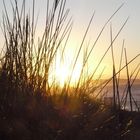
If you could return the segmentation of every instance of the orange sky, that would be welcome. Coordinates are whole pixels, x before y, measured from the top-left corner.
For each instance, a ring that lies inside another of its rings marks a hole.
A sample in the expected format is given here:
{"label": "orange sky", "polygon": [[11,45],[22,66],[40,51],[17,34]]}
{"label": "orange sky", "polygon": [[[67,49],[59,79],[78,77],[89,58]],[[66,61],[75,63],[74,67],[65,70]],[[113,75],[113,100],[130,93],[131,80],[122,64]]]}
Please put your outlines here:
{"label": "orange sky", "polygon": [[[128,1],[122,0],[110,0],[106,1],[100,0],[68,0],[66,7],[71,9],[69,16],[73,18],[74,22],[73,28],[67,48],[68,53],[66,53],[65,57],[65,61],[63,66],[61,66],[63,70],[63,68],[67,68],[69,64],[72,60],[69,59],[69,57],[73,58],[80,45],[82,39],[85,32],[90,19],[94,10],[96,10],[95,16],[91,25],[90,30],[87,36],[83,46],[83,51],[89,45],[89,51],[94,43],[100,31],[104,24],[107,20],[120,5],[125,2],[124,6],[120,10],[106,27],[95,47],[89,59],[88,66],[89,72],[93,72],[98,64],[104,53],[110,44],[110,24],[112,24],[112,28],[113,36],[114,37],[125,21],[128,16],[131,16],[128,22],[119,36],[113,45],[114,47],[114,51],[116,66],[117,70],[119,68],[119,64],[123,39],[125,39],[125,46],[127,49],[128,61],[140,53],[140,27],[139,29],[140,21],[139,17],[140,9],[140,0],[126,0]],[[36,16],[39,12],[38,29],[37,34],[40,35],[42,30],[42,23],[44,22],[44,18],[46,9],[46,0],[42,0],[40,1],[36,0]],[[112,65],[111,52],[110,50],[104,59],[96,74],[98,76],[105,67],[105,72],[104,70],[103,78],[111,76],[112,72]],[[139,57],[136,61],[129,66],[130,74],[135,68],[140,61]],[[10,0],[5,0],[6,5],[10,14]],[[82,64],[82,51],[77,64],[80,67]],[[30,7],[32,0],[27,0],[27,9]],[[122,77],[123,79],[126,72],[125,69],[122,73]],[[0,1],[0,10],[2,7],[2,1]],[[0,46],[2,46],[4,42],[0,41]],[[0,18],[0,24],[2,21],[2,16]],[[18,0],[19,4],[20,4],[22,0]],[[125,65],[124,59],[122,65]],[[58,73],[59,77],[61,75],[59,71]],[[3,38],[0,33],[0,38]],[[0,13],[2,15],[2,9]],[[67,73],[67,69],[64,73]]]}

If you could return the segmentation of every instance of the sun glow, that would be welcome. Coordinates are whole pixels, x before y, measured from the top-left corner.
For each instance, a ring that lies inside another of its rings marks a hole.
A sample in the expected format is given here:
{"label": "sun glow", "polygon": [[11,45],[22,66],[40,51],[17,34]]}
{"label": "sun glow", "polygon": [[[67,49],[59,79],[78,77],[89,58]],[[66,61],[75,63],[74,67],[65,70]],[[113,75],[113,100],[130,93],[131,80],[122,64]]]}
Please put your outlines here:
{"label": "sun glow", "polygon": [[58,53],[55,60],[54,65],[52,77],[53,77],[53,81],[55,81],[55,83],[59,84],[60,87],[62,87],[66,84],[67,84],[70,79],[70,86],[72,86],[76,84],[80,76],[80,74],[82,67],[82,63],[78,62],[74,68],[73,72],[72,73],[73,62],[72,58],[73,59],[70,54],[65,57],[62,59],[62,56],[60,54],[62,53]]}
{"label": "sun glow", "polygon": [[64,84],[68,81],[69,75],[69,69],[67,65],[66,64],[62,64],[60,61],[60,63],[56,63],[55,76],[56,79],[60,85],[60,86],[64,86]]}

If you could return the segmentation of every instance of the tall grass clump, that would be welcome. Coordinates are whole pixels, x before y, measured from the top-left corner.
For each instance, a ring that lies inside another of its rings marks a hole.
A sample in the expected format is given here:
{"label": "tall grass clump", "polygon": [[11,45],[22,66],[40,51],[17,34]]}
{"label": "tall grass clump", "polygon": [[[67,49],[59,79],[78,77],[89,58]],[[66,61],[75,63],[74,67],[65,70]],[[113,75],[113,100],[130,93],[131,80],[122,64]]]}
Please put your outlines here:
{"label": "tall grass clump", "polygon": [[[115,65],[113,49],[113,44],[126,24],[128,19],[124,23],[113,39],[111,34],[111,42],[92,74],[89,75],[85,72],[88,61],[99,39],[107,25],[123,5],[120,6],[111,16],[104,25],[97,37],[95,41],[92,45],[91,49],[86,49],[83,56],[83,64],[81,69],[79,78],[75,85],[71,86],[74,70],[76,66],[89,30],[94,16],[94,12],[90,20],[78,50],[72,64],[72,69],[69,77],[62,87],[60,86],[56,78],[50,78],[55,68],[54,65],[56,63],[57,55],[61,51],[60,55],[62,60],[65,52],[67,54],[66,50],[67,44],[72,28],[72,19],[68,17],[69,13],[69,9],[66,9],[66,0],[61,0],[47,1],[46,17],[44,30],[39,38],[36,34],[38,17],[37,19],[35,15],[35,0],[32,3],[32,12],[27,12],[25,0],[23,1],[20,9],[17,0],[11,1],[11,3],[13,18],[10,17],[4,0],[3,1],[4,10],[2,16],[2,22],[1,27],[5,42],[0,57],[0,139],[13,140],[11,139],[35,140],[76,139],[104,139],[108,137],[112,139],[119,138],[127,131],[124,124],[122,129],[119,127],[118,116],[112,112],[110,108],[104,104],[101,98],[104,89],[109,82],[113,80],[114,86],[114,100],[116,97],[115,91],[116,85],[118,90],[119,77],[117,80],[117,75],[140,55],[137,56],[127,63],[124,67],[120,67],[118,71],[115,69]],[[110,49],[112,49],[113,71],[113,77],[106,81],[101,82],[102,72],[96,80],[93,80],[96,73],[106,55]],[[121,105],[119,96],[119,92],[117,89],[117,103],[113,102],[121,109]],[[131,91],[131,86],[130,79],[128,79],[129,91]],[[126,119],[124,123],[130,121]]]}

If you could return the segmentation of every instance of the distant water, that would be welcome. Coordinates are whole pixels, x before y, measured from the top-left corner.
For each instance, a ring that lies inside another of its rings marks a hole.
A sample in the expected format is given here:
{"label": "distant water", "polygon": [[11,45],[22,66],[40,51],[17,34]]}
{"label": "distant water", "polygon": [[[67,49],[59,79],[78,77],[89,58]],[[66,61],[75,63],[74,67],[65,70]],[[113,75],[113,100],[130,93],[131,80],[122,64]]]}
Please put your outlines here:
{"label": "distant water", "polygon": [[[133,108],[133,110],[139,110],[136,108],[139,107],[140,109],[140,83],[137,83],[133,85],[131,89],[132,96],[134,100],[132,100]],[[125,98],[127,93],[127,88],[125,84],[121,84],[119,87],[119,92],[120,98],[121,100]],[[108,97],[113,97],[113,93],[112,95],[113,91],[113,89],[111,85],[110,85],[106,87],[106,91],[108,91],[106,95]],[[129,94],[128,94],[125,107],[126,110],[130,110],[130,103]],[[124,104],[123,103],[122,108],[124,108]],[[136,105],[137,103],[137,106]]]}

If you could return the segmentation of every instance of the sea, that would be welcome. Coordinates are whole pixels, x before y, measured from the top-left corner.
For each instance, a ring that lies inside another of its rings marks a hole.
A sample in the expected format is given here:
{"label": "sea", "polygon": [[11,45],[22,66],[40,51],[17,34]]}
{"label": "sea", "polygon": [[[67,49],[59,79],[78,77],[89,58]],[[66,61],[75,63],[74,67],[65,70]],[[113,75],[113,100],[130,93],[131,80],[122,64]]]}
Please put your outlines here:
{"label": "sea", "polygon": [[[127,80],[122,79],[120,82],[119,86],[118,90],[119,88],[119,98],[118,97],[117,95],[117,91],[115,91],[115,98],[118,102],[118,99],[119,99],[120,99],[121,107],[123,109],[127,110],[131,110],[130,102],[131,104],[132,102],[132,110],[135,111],[139,111],[140,109],[140,81],[139,79],[134,82],[129,91],[128,92],[128,87]],[[111,82],[110,84],[105,87],[106,95],[105,93],[104,100],[107,102],[109,102],[109,104],[113,104],[114,100],[113,87]],[[131,81],[130,83],[132,83]]]}

